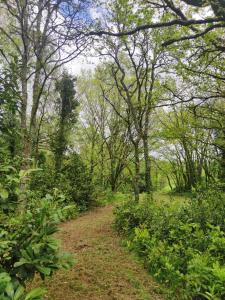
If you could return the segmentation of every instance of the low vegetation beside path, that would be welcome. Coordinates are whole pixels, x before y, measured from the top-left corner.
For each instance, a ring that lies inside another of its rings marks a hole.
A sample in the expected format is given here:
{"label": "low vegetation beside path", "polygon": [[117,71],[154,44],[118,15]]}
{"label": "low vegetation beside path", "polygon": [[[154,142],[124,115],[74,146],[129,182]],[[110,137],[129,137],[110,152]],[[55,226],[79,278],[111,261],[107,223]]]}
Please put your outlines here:
{"label": "low vegetation beside path", "polygon": [[225,228],[225,194],[219,190],[214,189],[193,195],[191,199],[183,199],[180,197],[173,200],[163,196],[157,195],[154,202],[143,200],[138,203],[132,201],[126,202],[118,207],[115,212],[116,217],[115,222],[116,229],[127,238],[127,243],[128,248],[136,253],[144,262],[145,266],[158,282],[164,285],[166,293],[170,299],[211,299],[215,300],[224,299],[225,295],[225,236],[224,232]]}

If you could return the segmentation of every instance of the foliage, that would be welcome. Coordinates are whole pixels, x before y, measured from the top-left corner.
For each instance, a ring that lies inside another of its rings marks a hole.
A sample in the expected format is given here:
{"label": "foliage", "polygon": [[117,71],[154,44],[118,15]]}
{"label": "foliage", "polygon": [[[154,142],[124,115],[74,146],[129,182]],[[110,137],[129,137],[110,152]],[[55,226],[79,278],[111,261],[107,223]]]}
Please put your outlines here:
{"label": "foliage", "polygon": [[127,194],[119,192],[113,192],[110,190],[106,190],[101,192],[100,191],[95,195],[96,199],[96,204],[99,206],[104,206],[108,204],[122,203],[123,202],[130,198],[132,196],[129,194]]}
{"label": "foliage", "polygon": [[18,61],[16,57],[13,57],[8,66],[2,68],[0,72],[0,142],[1,152],[4,151],[4,155],[7,156],[13,157],[16,155],[16,151],[20,151],[19,142],[20,135],[19,128],[19,123],[17,114],[20,108],[20,94],[18,84]]}
{"label": "foliage", "polygon": [[127,244],[129,248],[137,252],[144,261],[146,266],[158,281],[165,284],[168,288],[172,290],[172,297],[178,297],[178,299],[222,299],[225,294],[224,286],[225,282],[224,272],[225,252],[224,250],[225,242],[224,222],[225,218],[225,201],[224,194],[217,190],[211,190],[201,194],[186,202],[181,204],[161,203],[154,202],[150,203],[145,201],[139,204],[131,202],[126,203],[116,209],[115,227],[120,232],[128,236]]}
{"label": "foliage", "polygon": [[30,189],[39,197],[45,197],[46,194],[49,194],[53,196],[53,202],[57,202],[61,196],[61,207],[68,205],[77,205],[78,209],[83,210],[87,209],[91,204],[93,200],[92,196],[94,188],[92,184],[86,167],[82,161],[79,155],[75,153],[71,153],[65,156],[61,166],[61,171],[55,177],[55,171],[54,164],[49,160],[45,160],[41,163],[39,163],[40,169],[32,174],[30,185]]}
{"label": "foliage", "polygon": [[[0,227],[2,240],[0,246],[0,299],[41,299],[42,293],[39,289],[27,294],[24,288],[26,281],[38,273],[44,278],[64,265],[58,254],[58,245],[52,237],[58,223],[76,216],[80,211],[91,207],[94,196],[102,204],[121,200],[132,190],[136,200],[125,204],[117,209],[115,224],[118,231],[130,237],[129,243],[143,258],[158,280],[164,282],[178,293],[178,297],[215,299],[224,297],[224,250],[225,213],[224,194],[215,187],[225,188],[225,143],[224,40],[224,0],[168,0],[146,1],[123,0],[107,1],[56,1],[19,1],[1,0],[0,51]],[[102,59],[91,75],[89,70],[76,80],[61,67],[90,47],[94,49],[93,55]],[[193,199],[182,204],[155,203],[142,200],[138,204],[141,192],[147,192],[150,199],[153,191],[168,188],[172,191],[195,193]],[[96,32],[88,33],[94,23]],[[105,33],[106,28],[118,33]],[[99,16],[97,21],[92,19],[94,15]]]}
{"label": "foliage", "polygon": [[0,183],[0,208],[6,212],[13,211],[15,208],[17,204],[19,192],[18,185],[20,181],[19,175],[18,172],[15,167],[10,164],[10,162],[5,162],[5,163],[0,169],[0,176],[1,174]]}
{"label": "foliage", "polygon": [[41,300],[44,293],[44,290],[39,288],[34,289],[27,293],[26,293],[24,288],[22,285],[21,286],[17,280],[13,280],[9,274],[5,272],[1,272],[0,275],[0,295],[2,300]]}
{"label": "foliage", "polygon": [[[0,293],[1,299],[14,300],[42,299],[44,291],[38,288],[26,293],[25,287],[28,280],[32,280],[35,274],[39,274],[43,280],[47,276],[51,276],[57,269],[70,267],[73,262],[72,257],[66,254],[59,254],[59,242],[51,236],[57,231],[57,224],[67,219],[74,217],[78,214],[78,208],[76,204],[69,204],[65,203],[65,196],[56,189],[53,190],[52,195],[47,194],[42,198],[38,198],[36,192],[26,189],[23,193],[19,187],[23,178],[29,179],[30,175],[35,174],[41,170],[35,169],[30,169],[26,171],[18,171],[17,168],[6,164],[1,169],[0,210],[0,235],[1,239],[0,246]],[[21,195],[29,199],[25,212],[18,211],[18,205]]]}
{"label": "foliage", "polygon": [[60,179],[59,180],[59,185],[65,194],[72,203],[76,203],[81,209],[86,209],[91,205],[92,199],[93,186],[92,185],[86,168],[78,154],[74,153],[65,159]]}
{"label": "foliage", "polygon": [[56,89],[60,96],[57,102],[57,110],[59,117],[58,125],[56,130],[55,137],[52,143],[53,150],[55,157],[55,165],[56,173],[60,171],[62,162],[63,156],[68,147],[68,138],[72,127],[76,121],[76,114],[75,110],[78,105],[78,103],[75,97],[76,92],[74,86],[74,80],[71,76],[64,72],[61,79],[56,82]]}
{"label": "foliage", "polygon": [[60,218],[55,212],[55,208],[51,203],[50,199],[46,198],[38,202],[32,202],[24,214],[14,217],[13,216],[6,218],[3,214],[1,217],[1,227],[0,225],[1,234],[0,261],[1,275],[3,279],[2,294],[6,299],[41,299],[42,292],[38,289],[24,295],[24,288],[23,288],[27,281],[33,279],[35,274],[39,274],[43,280],[47,276],[51,276],[53,272],[61,268],[67,268],[71,266],[72,260],[70,256],[66,254],[59,254],[59,245],[57,240],[51,236],[57,231],[57,225]]}

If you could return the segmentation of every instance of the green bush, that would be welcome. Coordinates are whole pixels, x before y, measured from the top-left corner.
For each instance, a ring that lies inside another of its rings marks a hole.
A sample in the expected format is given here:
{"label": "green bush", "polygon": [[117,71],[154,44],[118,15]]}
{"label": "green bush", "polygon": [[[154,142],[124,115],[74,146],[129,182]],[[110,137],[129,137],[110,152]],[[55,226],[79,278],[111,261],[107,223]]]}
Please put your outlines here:
{"label": "green bush", "polygon": [[75,203],[83,210],[87,209],[91,204],[93,200],[92,197],[93,187],[89,179],[89,176],[86,168],[78,154],[73,153],[64,160],[64,162],[59,179],[59,185],[62,191],[67,197],[70,203]]}
{"label": "green bush", "polygon": [[1,299],[8,299],[12,300],[19,299],[41,299],[43,293],[40,289],[36,289],[27,294],[24,289],[27,281],[33,279],[35,274],[39,274],[43,280],[47,276],[51,276],[53,272],[61,268],[68,268],[74,262],[68,254],[59,254],[59,245],[57,240],[51,236],[57,231],[57,226],[59,219],[52,212],[50,201],[47,199],[38,202],[36,201],[29,206],[24,214],[14,217],[7,217],[1,214],[0,231],[1,240],[0,247],[0,291]]}
{"label": "green bush", "polygon": [[40,168],[39,171],[32,173],[30,185],[30,191],[31,189],[36,197],[43,198],[47,194],[53,194],[54,189],[57,189],[59,193],[63,194],[65,197],[65,201],[66,205],[74,204],[78,206],[80,210],[85,210],[92,204],[93,198],[93,188],[86,168],[78,154],[73,153],[64,158],[62,166],[60,173],[56,174],[55,172],[54,165],[50,160],[43,160],[42,158],[42,163],[39,163]]}
{"label": "green bush", "polygon": [[[41,198],[41,193],[36,191],[29,190],[29,178],[39,176],[41,170],[37,169],[31,169],[24,171],[20,171],[9,162],[4,164],[0,169],[0,267],[0,300],[38,300],[43,298],[44,291],[40,288],[34,289],[29,292],[26,291],[26,284],[28,280],[32,280],[36,273],[40,275],[42,279],[53,274],[57,270],[63,268],[67,268],[74,262],[69,254],[59,254],[59,245],[57,240],[52,237],[56,233],[58,223],[76,216],[79,211],[76,203],[67,204],[66,198],[58,189],[53,188],[50,193]],[[23,212],[18,209],[19,200],[21,196],[26,199],[27,204]],[[20,188],[21,181],[26,177],[27,187],[24,191]]]}
{"label": "green bush", "polygon": [[43,197],[40,201],[35,198],[33,201],[34,205],[38,205],[39,201],[41,203],[45,203],[46,207],[48,207],[49,215],[50,215],[52,219],[54,219],[56,223],[59,223],[76,217],[79,213],[79,208],[77,204],[76,203],[68,204],[67,205],[67,200],[65,195],[56,188],[52,189],[52,194],[46,194],[44,198]]}
{"label": "green bush", "polygon": [[18,200],[19,191],[18,187],[20,180],[20,175],[16,168],[9,162],[11,161],[6,161],[1,165],[0,170],[0,209],[7,213],[11,212],[16,208]]}
{"label": "green bush", "polygon": [[134,250],[144,261],[145,265],[158,281],[165,284],[172,292],[172,299],[215,299],[225,299],[225,234],[224,229],[225,209],[225,203],[224,194],[217,190],[197,194],[192,200],[179,205],[173,205],[166,203],[160,203],[142,201],[138,204],[131,202],[126,203],[119,207],[115,211],[115,226],[118,231],[128,236],[128,240],[127,244],[131,250]]}
{"label": "green bush", "polygon": [[1,300],[40,300],[42,299],[44,294],[44,290],[39,288],[34,289],[27,293],[26,294],[25,288],[21,285],[17,279],[11,277],[8,273],[4,272],[0,272],[0,294]]}
{"label": "green bush", "polygon": [[126,234],[130,234],[133,230],[136,227],[140,225],[145,218],[143,218],[142,214],[144,214],[144,210],[141,209],[141,206],[136,204],[133,200],[130,200],[117,207],[116,208],[114,212],[116,216],[114,223],[115,228],[118,232]]}

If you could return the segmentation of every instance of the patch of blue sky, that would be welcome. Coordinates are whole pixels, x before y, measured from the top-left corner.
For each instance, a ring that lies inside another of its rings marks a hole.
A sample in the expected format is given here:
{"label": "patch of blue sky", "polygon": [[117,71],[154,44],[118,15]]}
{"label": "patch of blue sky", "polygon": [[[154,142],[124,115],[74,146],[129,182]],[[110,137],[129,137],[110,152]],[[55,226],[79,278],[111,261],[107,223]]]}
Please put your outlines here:
{"label": "patch of blue sky", "polygon": [[85,23],[86,24],[92,23],[93,22],[93,18],[91,14],[91,9],[92,5],[90,1],[80,0],[71,0],[67,1],[62,1],[60,4],[60,12],[64,17],[74,19],[75,16],[76,18],[76,19],[81,21]]}
{"label": "patch of blue sky", "polygon": [[60,7],[60,11],[61,13],[64,17],[74,19],[74,16],[76,16],[76,20],[78,20],[87,25],[97,21],[101,23],[102,27],[104,27],[104,23],[106,19],[107,14],[107,10],[105,6],[103,1],[100,6],[93,0],[66,0],[61,2]]}

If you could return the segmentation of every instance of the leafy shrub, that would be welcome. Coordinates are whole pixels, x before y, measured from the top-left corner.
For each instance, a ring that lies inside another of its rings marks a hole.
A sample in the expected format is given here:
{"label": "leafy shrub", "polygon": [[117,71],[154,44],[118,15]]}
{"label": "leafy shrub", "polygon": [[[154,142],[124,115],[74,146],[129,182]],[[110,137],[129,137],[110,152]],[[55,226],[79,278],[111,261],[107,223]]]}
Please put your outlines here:
{"label": "leafy shrub", "polygon": [[220,226],[223,231],[225,231],[225,194],[220,189],[220,187],[216,188],[211,187],[209,190],[204,190],[195,194],[190,203],[190,207],[187,211],[186,218],[191,218],[193,222],[200,222],[202,229],[205,229],[207,222],[215,226]]}
{"label": "leafy shrub", "polygon": [[115,209],[115,213],[116,217],[114,223],[115,228],[118,232],[126,234],[130,234],[133,230],[133,229],[141,224],[143,219],[145,219],[140,215],[144,212],[139,205],[132,201],[128,201],[128,202],[123,203],[123,205],[119,206]]}
{"label": "leafy shrub", "polygon": [[144,201],[138,204],[133,202],[126,203],[116,209],[115,214],[115,226],[118,231],[128,236],[128,245],[130,249],[136,251],[143,259],[146,266],[149,270],[159,282],[163,283],[173,291],[173,298],[184,299],[225,299],[225,234],[224,229],[225,209],[225,203],[224,194],[217,190],[199,193],[188,202],[175,206],[164,203],[159,204],[154,202],[148,202]]}
{"label": "leafy shrub", "polygon": [[40,164],[40,170],[32,174],[30,185],[30,189],[35,193],[35,197],[45,197],[46,194],[53,194],[54,189],[57,189],[57,191],[65,196],[65,201],[64,201],[67,205],[76,204],[81,210],[85,210],[91,205],[92,201],[93,187],[90,181],[88,173],[85,166],[81,160],[78,154],[72,153],[65,158],[61,169],[59,174],[55,174],[54,165],[49,161],[42,160],[42,164]]}
{"label": "leafy shrub", "polygon": [[5,161],[5,163],[0,169],[0,209],[4,210],[5,212],[9,212],[14,210],[17,204],[19,192],[18,185],[20,181],[20,175],[16,168],[8,162],[6,163]]}
{"label": "leafy shrub", "polygon": [[[40,200],[40,204],[41,203],[45,203],[46,207],[48,207],[49,215],[51,215],[52,219],[54,219],[56,223],[59,223],[69,219],[71,219],[75,217],[79,214],[79,209],[78,205],[74,203],[70,204],[67,205],[67,200],[65,195],[61,193],[58,189],[54,188],[52,191],[52,194],[46,194],[46,196]],[[36,198],[33,201],[34,205],[37,205],[39,202]]]}
{"label": "leafy shrub", "polygon": [[0,291],[1,299],[20,300],[37,299],[41,299],[43,293],[40,289],[36,289],[27,294],[24,288],[27,281],[33,279],[36,273],[40,275],[42,279],[53,274],[53,272],[61,268],[67,268],[71,266],[72,260],[68,254],[59,254],[59,245],[57,240],[51,236],[57,231],[57,224],[59,220],[57,219],[50,208],[50,202],[45,199],[45,200],[33,203],[29,207],[25,213],[16,217],[6,217],[5,215],[1,215],[0,230],[1,241],[0,246],[0,274],[1,278],[0,285]]}
{"label": "leafy shrub", "polygon": [[44,290],[39,288],[34,289],[27,293],[25,292],[25,288],[20,284],[18,280],[12,278],[8,273],[4,272],[0,272],[0,294],[1,300],[41,300],[44,294]]}
{"label": "leafy shrub", "polygon": [[62,172],[59,179],[59,186],[61,187],[62,191],[68,198],[72,202],[77,204],[81,209],[85,210],[91,205],[92,201],[93,186],[92,186],[85,166],[81,160],[78,154],[74,153],[65,159],[63,165]]}
{"label": "leafy shrub", "polygon": [[39,170],[31,175],[31,181],[30,179],[29,189],[34,193],[34,197],[38,198],[42,198],[46,196],[44,195],[51,194],[54,188],[56,187],[55,182],[55,176],[53,168],[54,167],[50,164],[45,164],[41,165]]}

